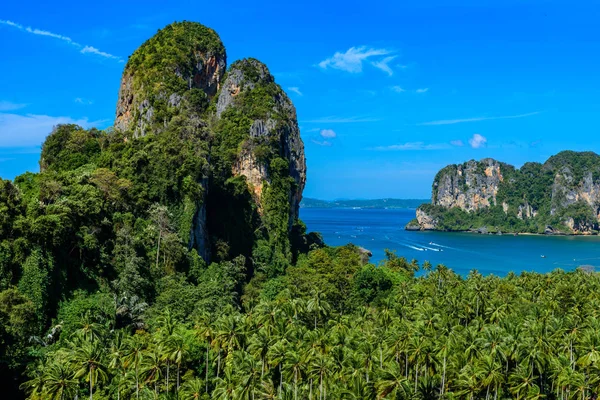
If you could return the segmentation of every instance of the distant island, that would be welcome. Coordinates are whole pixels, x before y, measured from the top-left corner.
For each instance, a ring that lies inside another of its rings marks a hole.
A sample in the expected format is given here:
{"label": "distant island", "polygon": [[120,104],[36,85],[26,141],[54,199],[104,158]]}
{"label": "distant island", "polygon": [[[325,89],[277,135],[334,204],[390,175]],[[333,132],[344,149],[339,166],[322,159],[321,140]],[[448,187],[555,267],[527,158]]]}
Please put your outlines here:
{"label": "distant island", "polygon": [[600,215],[600,156],[592,152],[564,151],[551,157],[544,163],[528,162],[518,169],[508,164],[489,158],[478,161],[472,160],[462,164],[447,166],[438,172],[433,182],[431,203],[419,206],[416,212],[416,218],[405,227],[410,230],[475,231],[481,233],[520,233],[589,235],[598,234]]}
{"label": "distant island", "polygon": [[426,199],[395,199],[391,198],[363,200],[334,200],[330,201],[311,198],[304,198],[300,204],[300,208],[351,208],[374,209],[415,209],[421,205],[430,201]]}

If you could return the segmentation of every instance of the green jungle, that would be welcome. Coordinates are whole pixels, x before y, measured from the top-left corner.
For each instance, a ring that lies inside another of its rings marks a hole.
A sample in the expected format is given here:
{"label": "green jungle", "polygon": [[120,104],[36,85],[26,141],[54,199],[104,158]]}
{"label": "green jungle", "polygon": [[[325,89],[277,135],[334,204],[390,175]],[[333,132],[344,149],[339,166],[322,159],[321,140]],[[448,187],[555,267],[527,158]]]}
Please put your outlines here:
{"label": "green jungle", "polygon": [[307,172],[294,107],[263,64],[251,58],[225,66],[225,49],[215,31],[194,22],[178,22],[162,29],[131,56],[123,74],[115,127],[103,131],[70,125],[57,126],[42,146],[39,173],[25,173],[12,181],[0,179],[0,382],[4,398],[51,399],[312,399],[595,399],[600,392],[600,277],[591,271],[510,274],[506,277],[484,276],[475,271],[463,278],[444,266],[420,265],[388,251],[386,261],[373,266],[364,250],[351,245],[334,248],[326,245],[318,233],[308,233],[297,215]]}

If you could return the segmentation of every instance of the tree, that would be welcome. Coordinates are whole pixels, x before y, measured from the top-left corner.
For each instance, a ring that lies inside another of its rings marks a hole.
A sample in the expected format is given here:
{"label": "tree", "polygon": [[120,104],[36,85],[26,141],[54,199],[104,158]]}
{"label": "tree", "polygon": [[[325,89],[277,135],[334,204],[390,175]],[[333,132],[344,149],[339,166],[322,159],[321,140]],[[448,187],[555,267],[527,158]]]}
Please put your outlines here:
{"label": "tree", "polygon": [[168,234],[172,232],[172,222],[171,224],[172,215],[166,206],[157,204],[153,204],[148,211],[150,219],[158,235],[157,240],[156,267],[158,272],[161,247],[161,242],[164,237]]}
{"label": "tree", "polygon": [[84,378],[89,384],[89,392],[90,400],[93,400],[94,385],[99,382],[104,382],[108,380],[108,371],[103,359],[104,353],[103,347],[96,342],[80,341],[76,343],[72,343],[74,350],[72,357],[76,370],[74,376],[76,378],[86,377]]}

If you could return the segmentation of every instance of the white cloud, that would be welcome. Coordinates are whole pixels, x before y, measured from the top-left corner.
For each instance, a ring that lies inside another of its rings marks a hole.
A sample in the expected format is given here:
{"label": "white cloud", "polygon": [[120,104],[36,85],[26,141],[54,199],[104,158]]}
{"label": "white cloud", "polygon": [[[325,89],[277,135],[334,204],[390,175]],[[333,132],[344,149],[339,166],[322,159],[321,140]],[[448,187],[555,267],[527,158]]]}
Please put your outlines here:
{"label": "white cloud", "polygon": [[509,119],[522,118],[540,114],[540,110],[535,112],[507,116],[489,117],[476,117],[459,119],[445,120],[440,120],[425,122],[416,125],[424,126],[437,125],[447,125],[460,123],[473,122],[502,119]]}
{"label": "white cloud", "polygon": [[429,88],[420,88],[415,91],[417,93],[424,93],[428,92]]}
{"label": "white cloud", "polygon": [[51,133],[53,127],[59,124],[77,124],[85,128],[88,128],[102,121],[90,121],[86,118],[76,120],[69,117],[55,117],[44,115],[35,115],[31,114],[25,115],[21,115],[6,113],[0,113],[0,147],[28,147],[41,145],[47,135]]}
{"label": "white cloud", "polygon": [[18,29],[23,29],[23,26],[14,22],[7,20],[0,20],[0,24],[3,24],[14,27]]}
{"label": "white cloud", "polygon": [[85,46],[81,51],[82,55],[87,53],[99,55],[99,56],[111,59],[120,60],[121,60],[121,58],[117,56],[101,51],[94,47],[90,46]]}
{"label": "white cloud", "polygon": [[124,62],[120,57],[101,51],[94,47],[81,44],[72,40],[70,37],[48,31],[30,27],[24,27],[23,25],[7,20],[0,20],[0,25],[6,25],[31,34],[53,38],[67,43],[77,48],[81,48],[80,53],[85,54],[94,54],[103,57],[116,60],[120,62]]}
{"label": "white cloud", "polygon": [[83,98],[78,98],[80,97],[74,99],[75,104],[76,103],[84,105],[92,105],[94,101]]}
{"label": "white cloud", "polygon": [[27,106],[27,104],[14,103],[6,101],[0,101],[0,111],[11,111],[23,108]]}
{"label": "white cloud", "polygon": [[377,146],[368,150],[383,151],[398,151],[431,150],[440,150],[450,148],[447,144],[443,143],[435,144],[426,144],[423,142],[407,142],[407,143],[385,146]]}
{"label": "white cloud", "polygon": [[406,92],[404,91],[406,90],[401,87],[397,85],[396,86],[392,86],[391,89],[392,90],[395,92],[399,93]]}
{"label": "white cloud", "polygon": [[454,146],[460,147],[464,146],[464,142],[461,140],[453,140],[449,143]]}
{"label": "white cloud", "polygon": [[487,142],[487,139],[483,136],[479,134],[474,134],[468,141],[471,147],[475,149],[477,149],[485,146]]}
{"label": "white cloud", "polygon": [[[375,57],[387,56],[394,52],[386,49],[379,49],[367,48],[365,45],[360,47],[352,47],[345,52],[346,53],[337,52],[331,57],[320,62],[318,66],[323,69],[331,68],[352,73],[358,73],[362,72],[364,61],[370,61],[369,59]],[[372,65],[387,72],[386,69],[392,69],[387,65],[390,60],[386,61],[389,57],[383,58],[385,59],[371,61]]]}
{"label": "white cloud", "polygon": [[396,58],[396,56],[388,56],[390,57],[386,57],[379,61],[373,61],[371,64],[375,67],[385,72],[390,76],[394,75],[393,74],[393,71],[389,65],[390,62]]}
{"label": "white cloud", "polygon": [[358,116],[350,117],[343,117],[329,116],[318,119],[302,121],[304,123],[320,123],[324,124],[335,123],[356,123],[371,122],[375,122],[379,121],[379,119],[368,117],[362,117]]}
{"label": "white cloud", "polygon": [[321,137],[330,139],[334,138],[338,137],[337,136],[336,132],[330,129],[324,129],[320,131],[320,133]]}
{"label": "white cloud", "polygon": [[38,29],[34,29],[30,27],[26,27],[25,31],[32,34],[51,37],[57,39],[67,42],[76,46],[80,46],[79,43],[75,42],[69,37],[43,30]]}
{"label": "white cloud", "polygon": [[328,147],[332,146],[332,143],[329,141],[323,140],[325,141],[320,141],[313,139],[312,138],[311,142],[320,146],[324,146]]}
{"label": "white cloud", "polygon": [[292,92],[297,94],[297,95],[301,96],[303,95],[299,88],[297,87],[288,87],[288,90]]}

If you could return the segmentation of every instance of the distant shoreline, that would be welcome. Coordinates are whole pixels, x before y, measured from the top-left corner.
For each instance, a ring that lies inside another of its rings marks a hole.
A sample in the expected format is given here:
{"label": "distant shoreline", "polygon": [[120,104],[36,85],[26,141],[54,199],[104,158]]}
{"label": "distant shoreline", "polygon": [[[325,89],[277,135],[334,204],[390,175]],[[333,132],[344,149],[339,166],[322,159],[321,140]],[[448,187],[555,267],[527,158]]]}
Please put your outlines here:
{"label": "distant shoreline", "polygon": [[300,204],[300,208],[315,208],[332,209],[336,208],[341,209],[415,209],[422,204],[430,202],[428,199],[395,199],[391,198],[359,200],[353,199],[347,200],[343,199],[337,200],[323,200],[311,198],[304,198]]}

